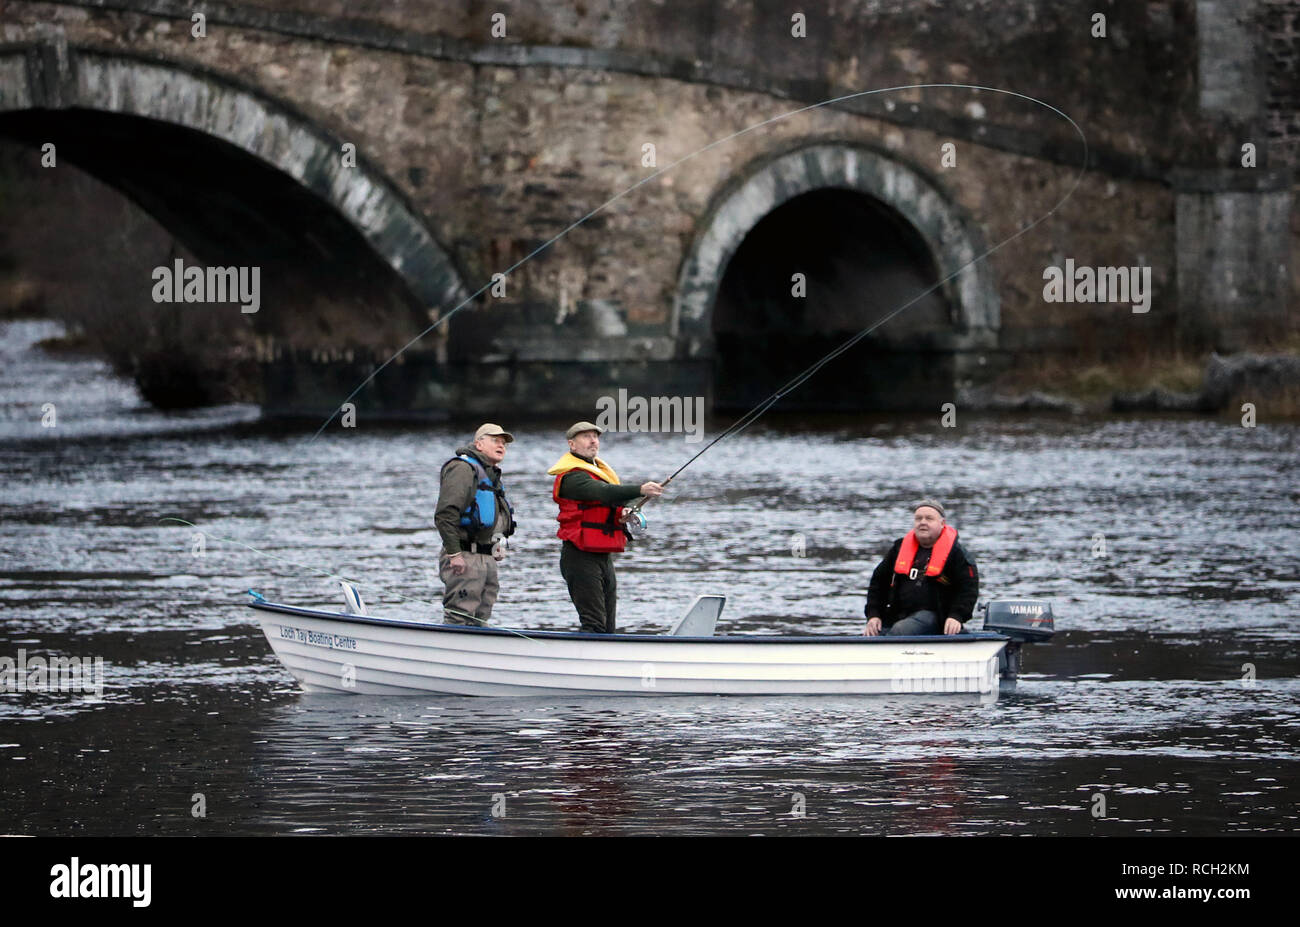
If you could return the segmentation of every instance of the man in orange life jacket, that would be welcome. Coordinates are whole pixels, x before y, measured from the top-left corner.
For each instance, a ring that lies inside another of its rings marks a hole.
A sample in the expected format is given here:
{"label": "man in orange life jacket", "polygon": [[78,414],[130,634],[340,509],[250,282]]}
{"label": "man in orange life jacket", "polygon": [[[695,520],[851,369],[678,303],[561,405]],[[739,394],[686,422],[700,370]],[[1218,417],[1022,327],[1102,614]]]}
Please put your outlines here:
{"label": "man in orange life jacket", "polygon": [[970,620],[978,595],[978,576],[975,564],[957,542],[957,530],[945,524],[945,511],[937,501],[926,499],[914,505],[914,527],[906,536],[895,541],[888,554],[874,570],[867,595],[865,636],[876,636],[884,629],[891,635],[957,634],[963,632],[963,624]]}
{"label": "man in orange life jacket", "polygon": [[554,477],[553,498],[559,506],[557,536],[563,541],[560,562],[561,572],[578,613],[582,632],[615,633],[616,580],[611,554],[625,551],[626,537],[621,521],[624,504],[641,496],[654,497],[662,495],[662,487],[653,481],[634,486],[622,486],[615,471],[597,456],[602,428],[582,420],[566,431],[570,451],[546,472]]}

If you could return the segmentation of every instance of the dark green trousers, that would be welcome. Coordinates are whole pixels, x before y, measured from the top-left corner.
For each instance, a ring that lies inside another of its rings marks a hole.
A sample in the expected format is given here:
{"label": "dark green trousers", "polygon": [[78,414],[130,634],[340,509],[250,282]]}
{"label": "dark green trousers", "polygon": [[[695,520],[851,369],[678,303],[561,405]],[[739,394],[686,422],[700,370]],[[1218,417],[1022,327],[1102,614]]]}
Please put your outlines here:
{"label": "dark green trousers", "polygon": [[609,553],[590,553],[581,550],[566,540],[562,545],[560,564],[561,573],[567,584],[571,599],[577,610],[582,631],[593,633],[615,633],[616,580],[612,557]]}

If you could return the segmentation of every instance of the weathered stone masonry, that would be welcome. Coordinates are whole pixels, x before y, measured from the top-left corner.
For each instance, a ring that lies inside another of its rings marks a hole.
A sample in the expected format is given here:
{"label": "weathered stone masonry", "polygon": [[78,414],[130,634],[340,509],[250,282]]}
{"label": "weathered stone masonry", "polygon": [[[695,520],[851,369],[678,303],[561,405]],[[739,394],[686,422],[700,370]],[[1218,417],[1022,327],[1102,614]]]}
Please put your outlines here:
{"label": "weathered stone masonry", "polygon": [[[1020,351],[1108,347],[1175,334],[1229,344],[1251,329],[1286,324],[1296,268],[1294,75],[1297,2],[1009,3],[944,4],[897,0],[808,14],[808,38],[790,37],[789,11],[713,4],[490,4],[449,11],[430,1],[368,7],[317,0],[205,5],[207,37],[190,37],[191,6],[174,0],[38,3],[7,1],[0,12],[0,110],[125,113],[181,125],[262,159],[343,217],[429,314],[444,312],[600,204],[646,178],[642,145],[653,143],[659,168],[781,113],[857,90],[918,83],[970,83],[1005,88],[1043,100],[1074,118],[1089,138],[1089,170],[1071,199],[1046,222],[954,277],[936,296],[949,308],[887,324],[863,349],[861,367],[896,370],[905,356],[937,358],[944,377],[919,389],[926,404],[992,372]],[[941,277],[1044,215],[1073,184],[1083,155],[1072,127],[1042,107],[995,93],[938,88],[864,97],[794,116],[721,144],[633,191],[511,273],[506,299],[481,299],[379,377],[358,402],[393,413],[579,412],[617,386],[649,394],[712,392],[714,299],[748,226],[808,192],[827,188],[882,204],[881,222],[905,220]],[[374,366],[306,363],[293,349],[325,347],[281,320],[278,359],[268,367],[268,402],[275,410],[316,412],[343,398]],[[1151,265],[1156,295],[1146,316],[1122,306],[1043,303],[1041,270],[1068,258],[1090,265]],[[868,378],[845,385],[860,406],[904,404],[886,382]],[[821,333],[831,338],[871,323],[869,292],[851,321],[852,295],[840,294],[843,321]],[[357,145],[359,168],[342,170],[333,154],[345,141]],[[813,276],[808,298],[828,298],[838,279]],[[1240,144],[1254,140],[1259,166],[1240,167]],[[1089,35],[1095,9],[1108,16],[1107,38]],[[490,15],[507,13],[507,37],[492,39]],[[956,144],[957,166],[941,167],[943,143]],[[413,335],[423,322],[417,315],[397,326]]]}

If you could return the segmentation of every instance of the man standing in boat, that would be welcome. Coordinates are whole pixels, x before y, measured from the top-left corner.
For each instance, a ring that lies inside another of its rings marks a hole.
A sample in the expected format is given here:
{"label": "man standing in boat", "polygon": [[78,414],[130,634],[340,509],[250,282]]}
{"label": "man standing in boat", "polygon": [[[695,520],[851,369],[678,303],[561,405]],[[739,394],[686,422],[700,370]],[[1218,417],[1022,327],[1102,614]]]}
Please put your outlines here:
{"label": "man standing in boat", "polygon": [[507,500],[502,486],[500,465],[513,436],[496,425],[488,423],[478,428],[472,445],[457,449],[456,456],[445,462],[441,471],[439,496],[434,520],[443,545],[439,560],[440,577],[444,585],[444,623],[482,625],[488,622],[498,594],[498,562],[505,558],[504,539],[514,533],[513,511]]}
{"label": "man standing in boat", "polygon": [[559,567],[579,616],[582,631],[596,633],[614,633],[616,626],[616,580],[611,554],[625,551],[626,535],[622,524],[623,504],[642,496],[658,497],[663,491],[659,483],[647,482],[638,487],[622,485],[615,471],[598,456],[601,427],[582,420],[566,431],[569,451],[546,472],[554,477],[553,498],[559,507],[557,537],[563,540]]}
{"label": "man standing in boat", "polygon": [[906,536],[895,541],[887,555],[874,570],[867,595],[865,636],[877,636],[884,630],[891,635],[958,634],[970,619],[978,596],[978,576],[975,564],[957,541],[957,530],[946,524],[943,506],[931,498],[915,504],[913,528]]}

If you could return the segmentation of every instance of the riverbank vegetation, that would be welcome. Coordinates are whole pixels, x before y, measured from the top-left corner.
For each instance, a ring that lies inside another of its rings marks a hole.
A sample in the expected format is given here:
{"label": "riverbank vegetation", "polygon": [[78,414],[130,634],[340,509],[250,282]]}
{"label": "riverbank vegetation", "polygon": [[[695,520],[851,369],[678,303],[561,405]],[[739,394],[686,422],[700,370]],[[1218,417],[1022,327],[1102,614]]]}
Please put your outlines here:
{"label": "riverbank vegetation", "polygon": [[1210,350],[1194,351],[1174,345],[1140,346],[1106,356],[1078,353],[1048,353],[1023,355],[995,381],[994,392],[1004,396],[1039,394],[1072,402],[1089,411],[1100,412],[1115,408],[1162,410],[1218,411],[1225,415],[1238,414],[1243,403],[1265,404],[1270,418],[1300,420],[1300,379],[1295,372],[1300,366],[1300,331],[1277,333],[1225,358]]}

